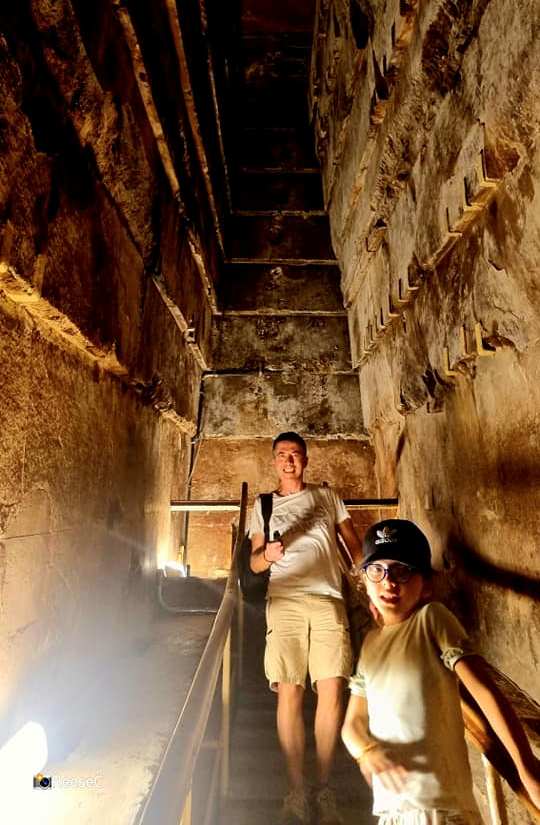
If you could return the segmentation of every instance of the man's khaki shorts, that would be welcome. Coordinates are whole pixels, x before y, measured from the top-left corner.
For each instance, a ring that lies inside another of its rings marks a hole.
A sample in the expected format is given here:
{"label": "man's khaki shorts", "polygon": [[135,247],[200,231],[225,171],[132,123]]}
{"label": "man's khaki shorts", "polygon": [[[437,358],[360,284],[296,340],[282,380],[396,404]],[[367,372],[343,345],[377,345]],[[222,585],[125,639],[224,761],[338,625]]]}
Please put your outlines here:
{"label": "man's khaki shorts", "polygon": [[321,679],[340,677],[348,680],[352,669],[352,655],[348,620],[343,601],[327,596],[302,594],[295,598],[277,597],[268,599],[266,609],[267,626],[265,660],[265,672],[272,690],[277,690],[277,683],[297,684],[305,687],[307,672],[316,691],[316,682]]}

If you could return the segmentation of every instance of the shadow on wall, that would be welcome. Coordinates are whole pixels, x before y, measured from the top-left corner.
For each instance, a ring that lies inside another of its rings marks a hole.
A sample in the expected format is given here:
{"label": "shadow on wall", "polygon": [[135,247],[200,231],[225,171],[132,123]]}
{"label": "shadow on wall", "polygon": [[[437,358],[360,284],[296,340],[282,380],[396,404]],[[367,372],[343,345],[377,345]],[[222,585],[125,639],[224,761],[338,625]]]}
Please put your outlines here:
{"label": "shadow on wall", "polygon": [[464,542],[463,538],[452,532],[448,538],[448,545],[451,556],[459,560],[459,565],[469,578],[497,586],[505,590],[510,590],[519,595],[525,596],[536,602],[540,602],[540,577],[533,574],[519,573],[508,567],[493,564]]}
{"label": "shadow on wall", "polygon": [[466,585],[476,582],[481,585],[490,585],[506,593],[510,592],[520,596],[524,596],[533,603],[540,603],[540,577],[534,574],[519,573],[509,567],[493,564],[471,547],[457,533],[450,533],[448,540],[448,552],[444,554],[444,568],[455,567],[455,579],[449,590],[445,590],[443,598],[448,597],[452,607],[467,627],[478,627],[480,622],[479,609],[480,605],[475,592]]}

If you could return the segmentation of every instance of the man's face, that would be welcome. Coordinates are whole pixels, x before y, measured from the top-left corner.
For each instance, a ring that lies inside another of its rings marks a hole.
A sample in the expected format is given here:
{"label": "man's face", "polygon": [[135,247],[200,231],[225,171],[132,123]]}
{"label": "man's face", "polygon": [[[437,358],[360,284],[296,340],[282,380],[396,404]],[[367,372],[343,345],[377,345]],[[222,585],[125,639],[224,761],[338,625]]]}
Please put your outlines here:
{"label": "man's face", "polygon": [[295,479],[302,479],[304,470],[307,464],[308,459],[302,448],[298,443],[291,441],[279,441],[274,448],[274,464],[279,479],[282,480],[294,478]]}

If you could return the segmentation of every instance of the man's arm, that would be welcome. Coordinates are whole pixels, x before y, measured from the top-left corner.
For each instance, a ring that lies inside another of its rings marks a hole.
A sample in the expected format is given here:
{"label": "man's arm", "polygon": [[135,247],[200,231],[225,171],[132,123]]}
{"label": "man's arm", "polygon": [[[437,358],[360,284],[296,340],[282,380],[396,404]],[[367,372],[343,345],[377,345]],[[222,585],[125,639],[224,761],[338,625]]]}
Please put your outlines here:
{"label": "man's arm", "polygon": [[457,676],[478,704],[492,727],[511,757],[518,771],[521,780],[534,805],[540,809],[540,760],[534,756],[522,726],[512,707],[493,681],[486,668],[482,656],[473,655],[464,657],[457,662],[454,669]]}
{"label": "man's arm", "polygon": [[269,542],[265,542],[264,534],[258,533],[251,536],[251,551],[250,564],[251,570],[255,573],[260,573],[269,569],[274,562],[282,558],[284,554],[284,549],[281,540]]}
{"label": "man's arm", "polygon": [[359,563],[362,558],[362,546],[355,531],[352,520],[350,517],[336,525],[336,527],[348,550],[355,564]]}

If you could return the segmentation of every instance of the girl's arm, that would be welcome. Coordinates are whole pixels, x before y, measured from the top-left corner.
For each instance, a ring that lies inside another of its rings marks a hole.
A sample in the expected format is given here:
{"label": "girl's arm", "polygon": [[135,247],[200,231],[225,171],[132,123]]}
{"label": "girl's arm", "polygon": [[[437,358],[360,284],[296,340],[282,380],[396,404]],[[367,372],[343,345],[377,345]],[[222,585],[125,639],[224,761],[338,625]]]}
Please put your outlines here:
{"label": "girl's arm", "polygon": [[389,751],[370,734],[369,729],[367,701],[365,697],[352,694],[349,701],[341,734],[344,744],[359,766],[362,773],[367,782],[371,787],[373,774],[378,774],[381,782],[385,788],[396,793],[402,791],[404,787],[407,773],[406,769],[394,759]]}
{"label": "girl's arm", "polygon": [[540,761],[534,756],[522,726],[509,702],[494,683],[481,656],[465,656],[457,662],[454,669],[457,676],[478,704],[495,732],[511,757],[518,771],[521,780],[534,805],[540,809]]}

